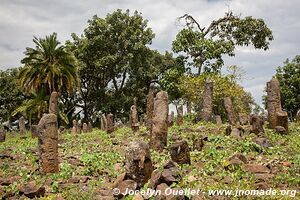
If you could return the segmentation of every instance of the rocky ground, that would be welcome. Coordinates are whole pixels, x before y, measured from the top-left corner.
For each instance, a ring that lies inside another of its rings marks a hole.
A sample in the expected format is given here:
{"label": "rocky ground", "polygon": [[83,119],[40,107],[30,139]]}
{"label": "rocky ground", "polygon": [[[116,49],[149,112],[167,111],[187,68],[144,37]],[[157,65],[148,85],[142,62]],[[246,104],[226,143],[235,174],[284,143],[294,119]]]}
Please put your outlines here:
{"label": "rocky ground", "polygon": [[[300,190],[300,125],[290,124],[290,133],[286,135],[281,135],[265,128],[265,134],[260,136],[249,134],[249,127],[245,126],[239,129],[241,137],[234,132],[228,133],[227,125],[218,125],[207,123],[192,124],[187,119],[182,127],[174,126],[169,129],[168,134],[169,147],[172,143],[183,139],[187,141],[190,148],[190,154],[191,164],[178,165],[170,162],[171,158],[168,149],[160,153],[151,151],[152,162],[157,170],[151,179],[141,190],[149,188],[165,189],[169,187],[179,189],[191,188],[203,191],[200,196],[184,197],[194,199],[245,199],[250,198],[245,196],[236,197],[232,196],[209,196],[207,191],[216,189],[249,190],[259,189],[264,190],[271,188],[278,190],[286,189],[291,190]],[[113,195],[111,189],[117,187],[121,190],[128,186],[132,186],[130,182],[122,182],[125,169],[124,149],[130,141],[139,140],[149,141],[149,134],[145,128],[141,128],[140,133],[135,134],[128,128],[120,128],[113,133],[109,134],[94,128],[93,132],[75,135],[67,133],[60,135],[59,146],[59,152],[60,172],[56,174],[42,175],[38,172],[37,139],[32,139],[29,133],[26,139],[21,139],[16,133],[7,134],[7,140],[0,144],[0,193],[3,199],[24,199],[29,198],[52,199],[113,199],[117,198],[130,199],[149,199],[149,196],[131,196]],[[291,199],[292,195],[286,195],[254,197],[258,199]],[[166,199],[162,196],[151,199]],[[300,198],[297,193],[295,199]],[[184,199],[178,195],[177,199]]]}

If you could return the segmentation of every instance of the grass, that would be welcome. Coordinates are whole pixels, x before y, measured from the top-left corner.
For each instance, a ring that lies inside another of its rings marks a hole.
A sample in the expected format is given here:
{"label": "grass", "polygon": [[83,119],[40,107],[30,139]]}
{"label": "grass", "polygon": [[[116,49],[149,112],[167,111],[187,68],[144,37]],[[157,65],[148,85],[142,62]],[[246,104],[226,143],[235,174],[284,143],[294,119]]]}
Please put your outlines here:
{"label": "grass", "polygon": [[[59,151],[60,169],[59,173],[45,175],[41,175],[38,170],[37,143],[37,139],[32,139],[28,133],[27,139],[20,139],[17,133],[11,133],[7,134],[7,140],[0,144],[0,154],[7,153],[14,157],[14,160],[6,159],[2,159],[0,165],[0,177],[7,178],[14,176],[21,176],[19,180],[8,186],[4,186],[5,192],[18,197],[18,187],[30,181],[35,180],[40,185],[44,185],[48,181],[53,182],[47,185],[46,189],[47,193],[45,197],[40,199],[54,199],[58,196],[62,196],[66,199],[93,199],[94,193],[99,189],[103,187],[108,187],[110,182],[114,182],[118,175],[124,172],[124,147],[131,141],[139,139],[148,142],[148,137],[132,133],[131,129],[127,128],[121,128],[112,134],[108,134],[95,128],[91,133],[73,135],[68,133],[60,136]],[[191,151],[191,155],[192,165],[186,165],[180,166],[180,172],[183,176],[182,180],[178,183],[172,185],[172,187],[201,189],[202,191],[206,191],[214,189],[255,189],[256,178],[248,172],[243,171],[241,167],[236,166],[228,170],[226,167],[229,157],[238,152],[243,154],[254,163],[265,164],[272,161],[276,161],[276,173],[274,179],[268,182],[273,188],[281,189],[280,185],[284,185],[289,189],[299,188],[300,184],[300,126],[295,124],[290,124],[290,133],[287,135],[281,135],[275,134],[272,130],[266,129],[266,136],[275,147],[269,148],[262,148],[252,141],[256,136],[253,134],[248,135],[242,140],[237,140],[229,136],[225,136],[225,126],[219,127],[214,124],[206,123],[192,124],[187,122],[181,127],[174,126],[169,129],[169,138],[170,144],[172,135],[175,134],[187,140],[190,146],[192,146],[192,140],[204,134],[208,136],[208,140],[201,151]],[[167,151],[160,153],[151,150],[152,161],[155,167],[160,168],[170,157]],[[66,184],[68,179],[75,176],[90,176],[90,180],[85,184]],[[280,164],[280,162],[287,162],[292,163],[292,167],[286,167]],[[195,130],[202,125],[202,132],[184,131],[189,129]],[[230,184],[225,184],[224,177],[230,177],[232,181]],[[146,132],[146,128],[142,127],[141,132]],[[121,166],[121,169],[116,170],[116,165]],[[290,197],[275,197],[281,199]],[[129,196],[124,199],[133,199]],[[143,188],[146,189],[147,185]]]}

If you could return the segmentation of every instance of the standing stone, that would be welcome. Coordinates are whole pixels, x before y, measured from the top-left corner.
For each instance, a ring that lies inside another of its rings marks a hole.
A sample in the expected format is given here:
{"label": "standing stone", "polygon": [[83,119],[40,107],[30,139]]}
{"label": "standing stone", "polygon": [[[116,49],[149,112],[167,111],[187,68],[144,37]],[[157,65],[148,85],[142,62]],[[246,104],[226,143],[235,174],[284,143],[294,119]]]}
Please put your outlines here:
{"label": "standing stone", "polygon": [[91,122],[88,122],[88,132],[92,132],[93,131],[93,127]]}
{"label": "standing stone", "polygon": [[189,147],[187,141],[183,140],[184,141],[180,141],[176,142],[170,146],[170,153],[172,161],[173,161],[179,164],[191,164],[190,157]]}
{"label": "standing stone", "polygon": [[173,126],[174,122],[174,111],[171,111],[171,114],[168,115],[168,125],[169,127]]}
{"label": "standing stone", "polygon": [[153,169],[150,152],[148,144],[142,141],[136,141],[129,143],[129,144],[125,151],[125,162],[126,178],[133,180],[137,183],[138,188],[142,187],[144,184],[148,182],[148,181],[151,176]]}
{"label": "standing stone", "polygon": [[38,137],[38,125],[32,125],[31,128],[31,134],[32,138],[34,138]]}
{"label": "standing stone", "polygon": [[216,115],[215,118],[216,124],[218,125],[222,125],[222,120],[220,115]]}
{"label": "standing stone", "polygon": [[105,130],[109,133],[112,133],[114,131],[114,127],[113,114],[109,113],[111,114],[109,114],[106,116],[107,126],[107,130]]}
{"label": "standing stone", "polygon": [[277,126],[281,126],[285,128],[287,134],[288,132],[288,113],[285,111],[277,111],[276,114],[276,126],[274,128]]}
{"label": "standing stone", "polygon": [[81,133],[82,129],[82,124],[81,120],[78,120],[77,123],[77,133]]}
{"label": "standing stone", "polygon": [[54,173],[59,171],[58,158],[58,127],[57,116],[54,114],[47,114],[43,116],[39,122],[38,127],[38,138],[39,160],[39,169],[42,174],[49,173]]}
{"label": "standing stone", "polygon": [[85,123],[83,123],[82,130],[83,133],[88,133],[88,125]]}
{"label": "standing stone", "polygon": [[264,121],[261,116],[256,115],[252,115],[254,116],[251,116],[250,122],[251,126],[251,132],[256,134],[263,133],[264,133],[264,127],[263,129]]}
{"label": "standing stone", "polygon": [[6,133],[5,130],[1,129],[0,130],[0,142],[5,142],[6,137]]}
{"label": "standing stone", "polygon": [[164,150],[163,149],[167,144],[168,121],[168,114],[169,110],[168,105],[168,96],[167,92],[163,91],[161,91],[157,93],[154,103],[154,112],[152,124],[152,129],[150,135],[150,147],[155,150],[160,151]]}
{"label": "standing stone", "polygon": [[72,121],[73,126],[71,132],[73,134],[77,134],[78,132],[78,128],[77,121],[75,120]]}
{"label": "standing stone", "polygon": [[152,88],[150,88],[149,93],[147,97],[147,101],[146,114],[146,127],[149,129],[147,130],[151,130],[154,109],[154,89]]}
{"label": "standing stone", "polygon": [[26,133],[25,120],[26,119],[22,116],[19,120],[19,129],[21,137],[24,137]]}
{"label": "standing stone", "polygon": [[188,100],[186,107],[187,105],[187,114],[191,114],[191,104]]}
{"label": "standing stone", "polygon": [[107,120],[105,114],[102,114],[102,116],[100,118],[101,127],[100,127],[102,131],[107,131]]}
{"label": "standing stone", "polygon": [[182,105],[177,108],[177,114],[176,123],[179,127],[180,126],[183,124],[183,106]]}
{"label": "standing stone", "polygon": [[138,116],[137,109],[135,105],[132,105],[130,109],[130,122],[131,128],[133,132],[138,132],[139,128],[138,120]]}
{"label": "standing stone", "polygon": [[201,116],[200,116],[203,121],[211,121],[212,117],[213,107],[213,82],[207,81],[205,82],[205,86],[203,94],[202,108]]}
{"label": "standing stone", "polygon": [[272,78],[271,81],[267,82],[267,106],[268,116],[269,128],[275,129],[273,128],[275,128],[277,124],[276,119],[276,112],[282,110],[281,106],[280,93],[280,86],[279,82],[277,78]]}
{"label": "standing stone", "polygon": [[224,100],[224,105],[228,118],[230,124],[234,125],[236,122],[235,118],[234,109],[231,98],[229,97],[225,97]]}
{"label": "standing stone", "polygon": [[240,125],[245,125],[249,124],[250,119],[249,115],[248,115],[244,113],[239,113],[239,119]]}
{"label": "standing stone", "polygon": [[55,91],[51,93],[49,104],[49,111],[50,115],[52,113],[57,115],[58,113],[58,100],[59,96],[57,92],[56,93]]}
{"label": "standing stone", "polygon": [[296,115],[296,122],[299,123],[300,123],[300,111],[299,109]]}

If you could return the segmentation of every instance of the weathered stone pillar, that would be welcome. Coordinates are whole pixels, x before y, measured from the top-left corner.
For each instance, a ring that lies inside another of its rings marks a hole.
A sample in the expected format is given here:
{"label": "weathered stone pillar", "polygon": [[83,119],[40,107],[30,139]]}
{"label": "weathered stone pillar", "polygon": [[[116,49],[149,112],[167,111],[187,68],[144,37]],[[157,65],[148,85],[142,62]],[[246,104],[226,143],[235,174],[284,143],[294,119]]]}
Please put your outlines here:
{"label": "weathered stone pillar", "polygon": [[153,169],[150,152],[148,144],[142,141],[136,141],[129,143],[129,144],[125,151],[125,162],[126,178],[133,180],[137,183],[139,189],[141,187],[146,183],[147,183],[150,177],[153,170]]}
{"label": "weathered stone pillar", "polygon": [[183,140],[184,141],[180,141],[176,142],[170,146],[170,153],[172,161],[173,161],[179,164],[191,164],[190,157],[189,147],[187,141]]}
{"label": "weathered stone pillar", "polygon": [[113,114],[109,113],[111,114],[109,114],[106,116],[107,124],[107,131],[108,133],[112,133],[114,131],[114,127]]}
{"label": "weathered stone pillar", "polygon": [[204,93],[203,91],[202,109],[203,107],[201,114],[201,120],[206,121],[211,121],[212,117],[213,107],[213,82],[207,81],[205,83]]}
{"label": "weathered stone pillar", "polygon": [[71,133],[73,134],[77,134],[78,132],[78,128],[77,121],[74,119],[72,122],[73,127],[72,128]]}
{"label": "weathered stone pillar", "polygon": [[25,137],[26,135],[24,134],[26,134],[25,119],[23,116],[19,119],[19,129],[21,137]]}
{"label": "weathered stone pillar", "polygon": [[248,115],[244,113],[240,113],[239,116],[239,120],[241,125],[245,125],[249,124],[250,119],[249,115]]}
{"label": "weathered stone pillar", "polygon": [[41,119],[38,125],[38,139],[39,161],[39,169],[42,174],[49,173],[54,173],[59,171],[58,158],[58,129],[57,116],[54,114],[45,114]]}
{"label": "weathered stone pillar", "polygon": [[149,129],[147,130],[151,130],[153,114],[154,110],[154,89],[151,87],[148,94],[147,99],[146,116],[146,127]]}
{"label": "weathered stone pillar", "polygon": [[177,114],[176,123],[179,127],[180,126],[183,124],[183,106],[181,105],[179,106],[178,106],[177,110]]}
{"label": "weathered stone pillar", "polygon": [[264,121],[261,116],[256,115],[252,115],[254,116],[251,116],[250,122],[251,126],[251,132],[256,133],[254,134],[264,133],[264,127],[263,129]]}
{"label": "weathered stone pillar", "polygon": [[160,91],[156,96],[154,103],[154,114],[153,118],[152,129],[150,135],[150,148],[151,148],[158,151],[162,151],[163,149],[167,144],[168,121],[168,111],[169,113],[168,105],[169,103],[168,96],[167,92],[164,91]]}
{"label": "weathered stone pillar", "polygon": [[235,116],[234,109],[232,102],[231,97],[225,97],[224,100],[224,105],[228,118],[230,124],[234,125],[236,122]]}
{"label": "weathered stone pillar", "polygon": [[102,114],[102,116],[100,118],[101,127],[100,127],[102,131],[107,131],[107,120],[105,114]]}
{"label": "weathered stone pillar", "polygon": [[6,137],[6,133],[5,130],[1,129],[0,130],[0,142],[5,142]]}
{"label": "weathered stone pillar", "polygon": [[82,130],[83,133],[87,133],[88,131],[88,125],[85,123],[83,123]]}
{"label": "weathered stone pillar", "polygon": [[88,122],[88,132],[92,132],[93,131],[93,127],[91,122]]}
{"label": "weathered stone pillar", "polygon": [[268,116],[269,128],[275,129],[273,128],[275,128],[277,124],[276,119],[276,112],[282,110],[281,106],[280,93],[280,86],[279,82],[277,78],[272,78],[271,81],[267,82],[267,106]]}
{"label": "weathered stone pillar", "polygon": [[81,133],[82,131],[82,124],[81,120],[78,120],[77,123],[77,133]]}
{"label": "weathered stone pillar", "polygon": [[296,122],[299,123],[300,123],[300,111],[299,109],[296,115]]}
{"label": "weathered stone pillar", "polygon": [[57,115],[58,113],[58,100],[59,96],[57,92],[53,91],[55,92],[52,92],[50,97],[49,104],[49,111],[50,115],[52,113]]}
{"label": "weathered stone pillar", "polygon": [[135,105],[132,105],[130,109],[130,122],[131,128],[133,132],[137,132],[139,131],[138,116],[137,109]]}
{"label": "weathered stone pillar", "polygon": [[174,122],[174,111],[170,111],[172,112],[168,115],[168,125],[169,127],[173,126]]}
{"label": "weathered stone pillar", "polygon": [[38,125],[32,125],[31,128],[31,134],[32,138],[34,138],[38,137]]}

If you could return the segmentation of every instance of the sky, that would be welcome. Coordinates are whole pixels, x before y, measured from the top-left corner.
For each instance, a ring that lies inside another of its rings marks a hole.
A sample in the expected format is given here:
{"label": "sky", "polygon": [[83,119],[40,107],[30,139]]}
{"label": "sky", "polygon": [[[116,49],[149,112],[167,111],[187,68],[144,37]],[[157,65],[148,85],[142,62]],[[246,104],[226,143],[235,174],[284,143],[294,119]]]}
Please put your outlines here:
{"label": "sky", "polygon": [[23,58],[26,47],[34,47],[32,40],[33,36],[44,37],[54,32],[58,32],[58,38],[62,42],[71,38],[71,33],[81,34],[87,25],[87,20],[96,14],[100,17],[103,17],[119,8],[124,10],[128,9],[133,12],[135,10],[141,12],[143,17],[149,20],[148,26],[152,28],[156,36],[151,46],[152,49],[157,49],[162,53],[167,50],[171,51],[171,44],[179,30],[183,28],[177,19],[186,13],[192,15],[202,26],[207,27],[212,20],[222,17],[229,9],[237,14],[241,14],[242,17],[248,16],[252,16],[256,18],[262,18],[273,32],[274,39],[271,43],[269,51],[257,50],[250,46],[248,47],[236,48],[236,57],[225,57],[225,66],[236,65],[242,68],[246,74],[241,83],[253,96],[257,103],[261,104],[261,100],[266,83],[276,72],[276,68],[283,65],[283,63],[287,58],[291,59],[300,52],[300,0],[294,0],[189,0],[80,0],[0,0],[0,69],[4,69],[21,66],[20,60]]}

